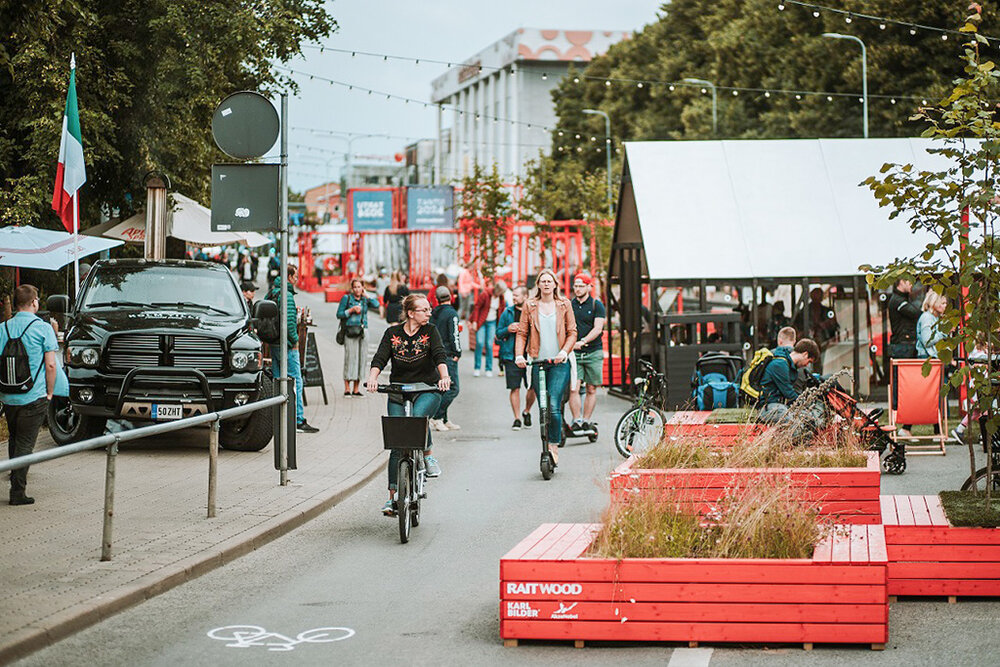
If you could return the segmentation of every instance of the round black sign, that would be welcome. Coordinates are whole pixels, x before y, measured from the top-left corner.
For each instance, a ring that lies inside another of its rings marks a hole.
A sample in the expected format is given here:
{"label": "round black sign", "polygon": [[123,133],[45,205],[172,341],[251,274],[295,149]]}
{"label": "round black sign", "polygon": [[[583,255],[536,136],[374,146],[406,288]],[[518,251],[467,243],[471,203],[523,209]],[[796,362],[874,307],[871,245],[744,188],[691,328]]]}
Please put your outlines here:
{"label": "round black sign", "polygon": [[278,137],[279,129],[279,116],[271,102],[264,96],[252,91],[236,92],[224,99],[214,112],[212,122],[213,137],[218,147],[229,156],[240,159],[245,159],[261,157],[271,149]]}

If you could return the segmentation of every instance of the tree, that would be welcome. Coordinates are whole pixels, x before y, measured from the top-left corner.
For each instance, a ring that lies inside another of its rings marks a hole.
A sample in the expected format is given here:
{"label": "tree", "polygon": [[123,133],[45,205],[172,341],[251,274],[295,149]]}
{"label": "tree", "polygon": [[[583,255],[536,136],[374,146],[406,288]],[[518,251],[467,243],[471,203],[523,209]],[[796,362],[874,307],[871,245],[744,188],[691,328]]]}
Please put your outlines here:
{"label": "tree", "polygon": [[[602,271],[610,249],[613,228],[607,223],[607,192],[606,167],[592,170],[557,169],[554,158],[540,153],[538,158],[526,164],[526,176],[518,181],[523,193],[518,203],[523,218],[535,220],[535,235],[543,249],[551,248],[550,234],[552,229],[547,223],[554,220],[582,220],[587,223],[583,230],[585,244],[589,246],[591,238],[595,238],[596,256],[592,259]],[[612,164],[613,175],[612,192],[617,190],[618,172]]]}
{"label": "tree", "polygon": [[510,192],[504,185],[496,164],[488,172],[476,162],[471,173],[463,178],[460,185],[459,201],[457,206],[460,218],[463,224],[468,226],[475,241],[480,271],[485,278],[491,279],[495,274],[498,267],[505,263],[505,241],[513,223],[514,209]]}
{"label": "tree", "polygon": [[[988,43],[978,32],[982,9],[974,4],[962,30],[971,38],[963,47],[964,75],[957,78],[950,93],[936,105],[920,108],[911,118],[927,125],[921,136],[939,140],[941,146],[927,151],[946,159],[948,165],[939,171],[917,171],[911,165],[885,164],[879,177],[871,177],[865,180],[882,206],[891,208],[890,219],[902,218],[914,232],[922,232],[934,239],[918,257],[901,259],[885,266],[869,267],[869,283],[885,289],[900,279],[917,281],[948,298],[948,306],[937,326],[946,337],[936,345],[939,357],[945,364],[973,349],[977,342],[985,343],[989,359],[1000,350],[1000,246],[996,238],[1000,192],[996,180],[1000,172],[1000,125],[995,101],[1000,90],[1000,77],[992,61],[984,61],[979,49]],[[990,436],[1000,428],[1000,413],[993,407],[1000,390],[995,383],[999,375],[986,364],[965,364],[950,378],[951,387],[967,383],[975,397],[975,404],[986,416],[985,427]],[[975,450],[970,440],[969,451],[972,476],[976,471]],[[986,484],[986,496],[989,503],[992,484]],[[992,437],[987,437],[988,449],[992,452]],[[992,456],[986,456],[989,470]]]}
{"label": "tree", "polygon": [[141,176],[153,168],[166,174],[175,189],[203,202],[209,200],[211,163],[229,160],[213,144],[210,127],[213,110],[226,95],[239,90],[256,90],[269,95],[282,88],[294,90],[294,83],[271,66],[299,54],[301,42],[328,36],[337,26],[320,0],[74,0],[66,2],[21,1],[0,3],[0,141],[0,224],[30,224],[57,229],[62,227],[49,209],[57,157],[70,54],[76,52],[78,97],[88,178],[81,195],[81,227],[97,223],[100,212],[119,210],[126,215],[138,208],[145,196]]}

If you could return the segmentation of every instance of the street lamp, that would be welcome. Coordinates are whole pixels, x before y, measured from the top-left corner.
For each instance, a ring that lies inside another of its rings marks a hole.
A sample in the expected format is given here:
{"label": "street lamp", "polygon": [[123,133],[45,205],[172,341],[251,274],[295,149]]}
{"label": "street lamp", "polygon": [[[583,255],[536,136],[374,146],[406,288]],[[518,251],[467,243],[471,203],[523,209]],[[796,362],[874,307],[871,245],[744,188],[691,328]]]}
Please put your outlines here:
{"label": "street lamp", "polygon": [[582,113],[590,115],[598,115],[603,117],[605,122],[606,137],[605,138],[607,182],[607,191],[608,219],[612,220],[612,211],[613,207],[611,169],[611,149],[610,126],[610,120],[608,114],[603,111],[589,108],[582,110]]}
{"label": "street lamp", "polygon": [[[347,142],[347,151],[345,157],[345,162],[344,173],[342,176],[346,190],[347,180],[347,175],[350,171],[353,148],[353,142],[358,139],[375,138],[387,138],[387,135],[383,133],[373,133],[367,134],[343,132],[344,133],[334,132],[327,132],[328,137],[342,141]],[[340,195],[344,196],[345,192]]]}
{"label": "street lamp", "polygon": [[704,79],[692,78],[684,78],[684,82],[697,84],[709,87],[712,93],[712,116],[713,136],[717,136],[717,90],[715,84],[712,82]]}
{"label": "street lamp", "polygon": [[822,36],[828,38],[850,40],[857,42],[861,46],[862,60],[862,91],[863,113],[863,134],[864,138],[868,138],[869,134],[868,129],[868,103],[867,80],[867,65],[866,46],[862,40],[856,36],[837,33],[823,33]]}

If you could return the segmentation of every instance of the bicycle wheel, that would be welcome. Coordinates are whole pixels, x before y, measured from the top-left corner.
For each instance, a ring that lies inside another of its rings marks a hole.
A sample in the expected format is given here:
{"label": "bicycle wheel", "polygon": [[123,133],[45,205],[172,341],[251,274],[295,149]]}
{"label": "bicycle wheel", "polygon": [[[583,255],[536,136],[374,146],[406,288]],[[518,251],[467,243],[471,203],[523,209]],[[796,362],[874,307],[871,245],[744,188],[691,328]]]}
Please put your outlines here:
{"label": "bicycle wheel", "polygon": [[620,419],[615,428],[613,439],[617,450],[623,457],[627,458],[635,453],[642,453],[662,438],[665,420],[662,414],[658,409],[651,407],[629,409]]}
{"label": "bicycle wheel", "polygon": [[[974,488],[977,490],[985,490],[985,486],[987,482],[987,470],[985,467],[977,470],[975,476],[971,478],[967,478],[961,488],[962,491],[968,491]],[[996,492],[1000,491],[1000,470],[993,470],[992,481],[992,490]]]}
{"label": "bicycle wheel", "polygon": [[399,521],[399,535],[401,543],[407,543],[409,539],[412,518],[411,513],[411,497],[412,493],[411,472],[411,463],[407,460],[399,461],[397,481],[397,513]]}

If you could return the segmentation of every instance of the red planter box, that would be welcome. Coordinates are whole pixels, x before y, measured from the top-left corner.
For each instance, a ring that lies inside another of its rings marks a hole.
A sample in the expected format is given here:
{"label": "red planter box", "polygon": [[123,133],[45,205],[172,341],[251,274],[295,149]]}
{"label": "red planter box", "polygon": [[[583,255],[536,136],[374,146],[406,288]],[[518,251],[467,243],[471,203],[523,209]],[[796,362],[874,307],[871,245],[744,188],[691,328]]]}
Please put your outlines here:
{"label": "red planter box", "polygon": [[800,487],[803,500],[820,503],[820,515],[844,524],[877,524],[882,520],[879,501],[880,477],[879,458],[877,452],[867,452],[867,466],[863,468],[755,468],[651,469],[633,468],[635,457],[630,457],[613,471],[610,478],[610,492],[613,500],[620,500],[634,493],[653,493],[675,502],[694,512],[705,512],[725,494],[728,488],[762,477],[789,477],[793,486]]}
{"label": "red planter box", "polygon": [[889,596],[948,596],[952,602],[958,596],[1000,596],[1000,528],[951,527],[937,495],[898,495],[881,497],[882,514],[889,559]]}
{"label": "red planter box", "polygon": [[677,411],[667,421],[664,430],[666,436],[690,436],[712,438],[718,445],[725,446],[740,437],[752,437],[766,430],[766,425],[753,423],[736,423],[722,424],[706,423],[712,411]]}
{"label": "red planter box", "polygon": [[516,645],[517,640],[625,641],[661,641],[767,643],[816,643],[869,644],[881,650],[888,637],[885,542],[882,526],[842,526],[817,547],[812,559],[600,559],[583,557],[599,524],[544,524],[500,560],[500,634],[506,645]]}

